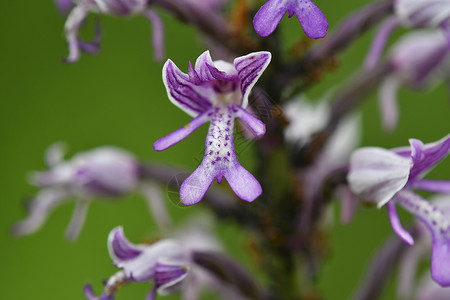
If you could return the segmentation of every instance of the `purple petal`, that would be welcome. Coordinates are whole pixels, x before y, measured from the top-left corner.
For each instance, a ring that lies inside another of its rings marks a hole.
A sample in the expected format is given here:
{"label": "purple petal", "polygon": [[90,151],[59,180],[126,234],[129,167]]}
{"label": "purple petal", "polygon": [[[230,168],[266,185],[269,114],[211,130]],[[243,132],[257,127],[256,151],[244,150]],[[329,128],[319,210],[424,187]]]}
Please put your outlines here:
{"label": "purple petal", "polygon": [[195,65],[195,70],[198,77],[202,82],[214,81],[218,80],[225,81],[229,81],[234,79],[233,74],[228,74],[223,70],[219,70],[216,65],[212,60],[209,50],[207,50],[200,55],[197,59]]}
{"label": "purple petal", "polygon": [[365,64],[366,69],[371,70],[378,64],[381,55],[385,47],[387,40],[390,36],[393,30],[399,26],[398,19],[395,17],[391,17],[386,20],[379,28],[374,39],[373,40],[371,45],[370,50],[365,60],[364,66]]}
{"label": "purple petal", "polygon": [[88,4],[84,5],[79,5],[74,8],[69,15],[66,21],[65,26],[65,32],[69,50],[69,55],[63,61],[70,63],[76,62],[79,58],[79,50],[78,31],[81,26],[87,15],[88,9]]}
{"label": "purple petal", "polygon": [[159,261],[156,266],[155,271],[155,287],[158,292],[162,294],[166,294],[173,287],[181,282],[188,274],[189,269],[188,266],[182,264],[165,262]]}
{"label": "purple petal", "polygon": [[418,189],[432,192],[439,193],[450,194],[450,181],[446,180],[426,180],[422,179],[414,182],[412,185],[415,189]]}
{"label": "purple petal", "polygon": [[276,28],[280,22],[284,15],[288,9],[285,6],[286,1],[274,0],[270,0],[262,6],[256,14],[254,18],[253,23],[255,30],[260,36],[265,37],[269,36]]}
{"label": "purple petal", "polygon": [[100,48],[100,42],[102,37],[101,24],[99,19],[97,19],[95,25],[95,35],[92,41],[88,42],[83,41],[79,40],[78,42],[79,46],[80,49],[85,52],[91,54],[95,54],[99,52]]}
{"label": "purple petal", "polygon": [[19,236],[33,233],[42,227],[48,216],[54,209],[58,205],[65,201],[63,200],[70,196],[68,192],[64,190],[60,190],[48,188],[41,190],[37,196],[31,202],[29,210],[30,210],[28,217],[26,219],[16,223],[12,226],[11,230],[13,235]]}
{"label": "purple petal", "polygon": [[241,107],[239,106],[235,106],[238,110],[237,117],[238,117],[249,127],[256,137],[259,137],[265,134],[265,124]]}
{"label": "purple petal", "polygon": [[80,200],[76,202],[75,209],[72,216],[71,220],[66,232],[66,237],[69,241],[73,241],[76,240],[82,228],[85,221],[86,216],[88,207],[89,206],[89,202],[85,200]]}
{"label": "purple petal", "polygon": [[251,90],[264,71],[267,67],[271,60],[271,52],[262,51],[258,52],[251,53],[247,55],[236,58],[233,63],[235,67],[238,72],[238,76],[240,80],[242,94],[243,98],[241,106],[245,109],[247,107],[249,94],[250,94]]}
{"label": "purple petal", "polygon": [[169,59],[165,64],[163,68],[163,81],[167,91],[168,96],[171,102],[190,115],[194,117],[208,110],[212,107],[210,100],[201,95],[198,91],[198,87],[190,81],[189,76],[179,70],[177,66]]}
{"label": "purple petal", "polygon": [[433,241],[432,251],[431,270],[433,279],[442,286],[450,286],[450,223],[448,219],[440,209],[412,192],[406,191],[400,191],[395,197],[395,201],[411,213],[423,221],[430,231],[432,235]]}
{"label": "purple petal", "polygon": [[153,145],[154,150],[158,151],[162,151],[176,144],[188,136],[198,128],[206,122],[210,120],[210,116],[208,116],[208,112],[204,112],[193,119],[193,120],[183,127],[156,141]]}
{"label": "purple petal", "polygon": [[180,198],[181,202],[185,205],[193,205],[197,203],[201,200],[212,183],[215,177],[215,175],[210,172],[210,170],[205,168],[202,163],[182,184],[180,190]]}
{"label": "purple petal", "polygon": [[450,134],[445,137],[437,142],[431,143],[424,145],[421,141],[414,139],[410,139],[411,151],[411,155],[413,162],[413,166],[411,170],[410,181],[420,176],[421,177],[424,175],[449,154],[450,150]]}
{"label": "purple petal", "polygon": [[160,16],[154,11],[150,9],[146,9],[143,13],[152,24],[152,43],[154,52],[154,56],[156,61],[160,62],[164,59],[165,55],[164,46],[164,30],[163,23]]}
{"label": "purple petal", "polygon": [[147,0],[97,0],[96,3],[102,13],[112,14],[119,16],[125,16],[134,14],[143,11],[149,1]]}
{"label": "purple petal", "polygon": [[412,237],[402,226],[396,210],[395,204],[391,202],[389,202],[386,204],[390,221],[393,229],[396,234],[404,241],[409,245],[411,246],[415,243]]}
{"label": "purple petal", "polygon": [[298,0],[293,9],[298,18],[305,33],[309,38],[316,39],[324,38],[326,36],[328,28],[328,24],[327,20],[321,11],[312,1],[308,0],[301,0],[299,4]]}
{"label": "purple petal", "polygon": [[111,231],[108,238],[108,247],[110,255],[115,262],[125,260],[123,261],[134,259],[142,253],[142,250],[137,247],[133,244],[128,241],[124,235],[122,227],[117,227]]}
{"label": "purple petal", "polygon": [[385,204],[399,191],[407,184],[411,167],[411,163],[410,159],[404,158],[388,150],[372,147],[367,147],[356,150],[352,155],[350,162],[350,169],[347,177],[351,190],[363,200],[374,202],[380,207]]}
{"label": "purple petal", "polygon": [[398,106],[397,93],[400,83],[396,77],[392,76],[388,76],[382,83],[380,87],[379,94],[379,105],[382,119],[382,123],[385,130],[390,131],[394,130],[396,128],[398,120]]}
{"label": "purple petal", "polygon": [[262,191],[261,185],[259,183],[250,172],[244,169],[238,162],[234,167],[230,168],[225,172],[224,176],[231,188],[236,194],[239,198],[246,201],[251,202],[261,195]]}

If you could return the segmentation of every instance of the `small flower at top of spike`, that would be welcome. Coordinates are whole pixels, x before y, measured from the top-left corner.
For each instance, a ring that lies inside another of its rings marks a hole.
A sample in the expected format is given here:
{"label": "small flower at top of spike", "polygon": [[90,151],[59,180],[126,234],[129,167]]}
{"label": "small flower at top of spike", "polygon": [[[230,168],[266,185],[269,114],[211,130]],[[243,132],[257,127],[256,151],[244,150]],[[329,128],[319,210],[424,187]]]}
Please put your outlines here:
{"label": "small flower at top of spike", "polygon": [[305,33],[309,38],[316,39],[324,38],[326,36],[328,28],[328,24],[327,20],[319,8],[310,0],[270,0],[262,6],[256,14],[253,21],[254,27],[257,33],[262,37],[266,37],[273,33],[276,28],[287,11],[290,19],[295,13]]}
{"label": "small flower at top of spike", "polygon": [[154,150],[161,151],[167,149],[185,138],[207,121],[211,123],[206,140],[206,149],[204,158],[200,166],[181,185],[180,194],[181,202],[186,205],[193,205],[201,200],[215,178],[219,184],[225,177],[233,191],[242,199],[249,202],[255,200],[262,192],[259,182],[245,169],[241,166],[237,159],[234,151],[233,130],[235,118],[240,118],[254,133],[256,137],[265,134],[265,125],[246,110],[250,91],[269,63],[272,55],[268,52],[257,52],[236,58],[232,64],[222,61],[212,61],[209,51],[205,51],[197,60],[194,67],[191,63],[187,74],[181,72],[172,61],[168,59],[163,68],[163,79],[169,98],[174,104],[194,118],[190,123],[174,132],[160,139],[154,143]]}

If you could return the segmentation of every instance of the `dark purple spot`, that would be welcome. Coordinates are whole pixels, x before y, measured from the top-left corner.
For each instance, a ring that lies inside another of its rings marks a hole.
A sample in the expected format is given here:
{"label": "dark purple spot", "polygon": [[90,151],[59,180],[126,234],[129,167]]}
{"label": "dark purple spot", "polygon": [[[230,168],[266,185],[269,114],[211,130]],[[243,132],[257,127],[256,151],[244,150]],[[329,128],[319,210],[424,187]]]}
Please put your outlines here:
{"label": "dark purple spot", "polygon": [[217,156],[216,161],[221,161],[221,159],[222,158],[218,157]]}
{"label": "dark purple spot", "polygon": [[208,155],[212,155],[213,153],[213,151],[211,149],[208,154]]}
{"label": "dark purple spot", "polygon": [[231,155],[229,151],[228,150],[227,154],[229,157]]}
{"label": "dark purple spot", "polygon": [[227,162],[229,162],[229,161],[227,157],[223,157],[223,160]]}
{"label": "dark purple spot", "polygon": [[225,136],[225,140],[229,140],[230,139],[228,134],[226,135]]}

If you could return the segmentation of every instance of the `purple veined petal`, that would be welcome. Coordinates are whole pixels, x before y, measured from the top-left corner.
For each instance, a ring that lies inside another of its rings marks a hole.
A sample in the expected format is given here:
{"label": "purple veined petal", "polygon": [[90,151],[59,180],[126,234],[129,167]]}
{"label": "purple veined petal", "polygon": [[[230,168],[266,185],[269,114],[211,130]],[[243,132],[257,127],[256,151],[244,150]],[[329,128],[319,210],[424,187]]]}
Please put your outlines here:
{"label": "purple veined petal", "polygon": [[152,43],[154,54],[155,61],[162,62],[165,56],[164,43],[164,28],[162,20],[160,16],[155,11],[150,9],[146,9],[143,14],[150,22],[152,26]]}
{"label": "purple veined petal", "polygon": [[401,191],[395,195],[395,202],[399,204],[422,221],[427,226],[431,233],[433,242],[432,248],[431,271],[433,279],[442,286],[450,286],[450,224],[449,220],[440,209],[424,199],[423,199],[418,195],[408,191]]}
{"label": "purple veined petal", "polygon": [[238,76],[240,80],[241,86],[242,98],[243,96],[241,107],[246,108],[248,104],[248,98],[251,91],[253,87],[264,71],[267,67],[271,60],[271,53],[266,51],[257,52],[251,53],[247,55],[236,58],[233,63],[238,73]]}
{"label": "purple veined petal", "polygon": [[206,169],[202,163],[182,184],[180,190],[180,198],[181,202],[185,205],[193,205],[199,202],[203,197],[209,188],[215,178],[215,174],[211,173],[209,169]]}
{"label": "purple veined petal", "polygon": [[225,171],[224,176],[231,188],[236,194],[240,199],[250,202],[254,201],[258,197],[262,194],[262,189],[259,183],[252,174],[245,169],[238,163],[234,166]]}
{"label": "purple veined petal", "polygon": [[19,236],[30,234],[40,229],[48,217],[49,214],[53,211],[55,207],[64,202],[66,198],[71,195],[66,191],[57,189],[49,188],[47,189],[42,189],[39,193],[32,201],[29,208],[29,214],[26,219],[18,222],[13,225],[11,229],[12,234]]}
{"label": "purple veined petal", "polygon": [[125,0],[127,1],[119,0],[95,0],[95,4],[102,13],[115,15],[118,16],[127,16],[135,14],[144,10],[149,0]]}
{"label": "purple veined petal", "polygon": [[213,61],[210,54],[209,50],[204,51],[197,59],[195,65],[195,70],[197,74],[201,81],[206,82],[210,81],[219,80],[227,81],[233,78],[233,74],[228,74],[223,70],[219,70],[216,65]]}
{"label": "purple veined petal", "polygon": [[248,126],[255,135],[257,137],[259,137],[265,134],[265,124],[241,107],[239,106],[235,106],[238,111],[236,115],[238,117]]}
{"label": "purple veined petal", "polygon": [[176,144],[188,136],[206,122],[210,120],[209,112],[205,111],[196,117],[190,122],[186,125],[179,129],[156,141],[153,145],[154,150],[158,151],[162,151]]}
{"label": "purple veined petal", "polygon": [[73,241],[76,240],[85,222],[86,217],[89,204],[89,200],[78,200],[75,205],[75,209],[68,227],[66,231],[66,237],[69,241]]}
{"label": "purple veined petal", "polygon": [[318,39],[323,38],[326,36],[328,28],[328,23],[326,18],[321,11],[312,1],[308,0],[297,0],[293,8],[296,15],[301,24],[304,31],[307,36],[312,39]]}
{"label": "purple veined petal", "polygon": [[65,24],[65,32],[69,50],[69,55],[64,60],[64,62],[71,63],[76,62],[79,58],[80,53],[78,37],[78,31],[86,17],[88,12],[89,8],[88,4],[80,4],[75,7],[71,12],[68,17]]}
{"label": "purple veined petal", "polygon": [[120,226],[113,229],[110,233],[108,237],[108,250],[111,257],[115,262],[128,260],[133,259],[140,255],[143,250],[130,242],[128,240],[124,235],[123,228]]}
{"label": "purple veined petal", "polygon": [[440,24],[440,26],[443,31],[446,38],[449,49],[450,49],[450,19],[448,19]]}
{"label": "purple veined petal", "polygon": [[212,106],[211,101],[203,96],[196,90],[199,88],[192,83],[188,75],[180,71],[176,65],[169,59],[164,65],[162,73],[163,81],[167,91],[167,94],[171,102],[191,116],[195,117],[199,114],[209,110]]}
{"label": "purple veined petal", "polygon": [[395,204],[391,202],[387,202],[389,203],[386,203],[388,213],[391,224],[392,227],[395,233],[405,242],[410,246],[414,245],[414,241],[412,237],[402,226],[398,215],[396,209]]}
{"label": "purple veined petal", "polygon": [[61,15],[65,16],[69,13],[73,6],[73,4],[72,0],[55,0],[55,4],[61,14]]}
{"label": "purple veined petal", "polygon": [[56,142],[48,147],[45,153],[45,159],[46,165],[50,168],[51,168],[63,162],[64,159],[63,159],[66,152],[66,145],[62,142]]}
{"label": "purple veined petal", "polygon": [[382,124],[385,130],[390,131],[394,130],[397,125],[399,112],[398,111],[398,103],[397,94],[400,84],[399,80],[393,76],[388,76],[382,83],[380,87],[379,94],[379,104],[381,115],[382,120]]}
{"label": "purple veined petal", "polygon": [[253,22],[254,28],[257,33],[262,37],[266,37],[273,33],[288,9],[286,8],[286,4],[289,0],[270,0],[261,7],[255,15]]}
{"label": "purple veined petal", "polygon": [[88,42],[83,41],[79,40],[78,42],[79,46],[80,49],[85,52],[91,54],[95,54],[99,52],[100,50],[100,43],[102,36],[101,25],[100,20],[98,17],[95,23],[95,35],[92,41]]}
{"label": "purple veined petal", "polygon": [[349,186],[353,193],[360,197],[364,200],[376,203],[379,208],[392,199],[392,197],[406,185],[408,181],[411,165],[410,159],[405,158],[385,149],[373,147],[366,147],[356,150],[352,155],[350,161],[350,168],[347,178]]}
{"label": "purple veined petal", "polygon": [[437,27],[441,22],[450,17],[450,7],[447,1],[437,0],[396,0],[394,4],[395,13],[397,16],[405,26],[418,28],[419,27]]}
{"label": "purple veined petal", "polygon": [[450,133],[447,136],[438,141],[424,145],[420,140],[410,139],[411,151],[411,155],[413,163],[413,166],[411,170],[410,181],[418,177],[422,177],[444,158],[450,153]]}
{"label": "purple veined petal", "polygon": [[162,294],[162,295],[166,294],[171,291],[171,289],[175,287],[188,275],[189,269],[187,265],[165,261],[158,261],[155,268],[155,287],[158,293]]}
{"label": "purple veined petal", "polygon": [[385,47],[387,41],[394,29],[396,29],[399,25],[398,19],[395,17],[391,17],[386,20],[379,28],[374,39],[373,40],[371,45],[370,50],[365,60],[364,64],[367,70],[372,70],[378,63],[381,55]]}
{"label": "purple veined petal", "polygon": [[416,181],[411,185],[416,189],[418,189],[437,193],[450,194],[450,181],[446,180],[427,180],[421,179]]}

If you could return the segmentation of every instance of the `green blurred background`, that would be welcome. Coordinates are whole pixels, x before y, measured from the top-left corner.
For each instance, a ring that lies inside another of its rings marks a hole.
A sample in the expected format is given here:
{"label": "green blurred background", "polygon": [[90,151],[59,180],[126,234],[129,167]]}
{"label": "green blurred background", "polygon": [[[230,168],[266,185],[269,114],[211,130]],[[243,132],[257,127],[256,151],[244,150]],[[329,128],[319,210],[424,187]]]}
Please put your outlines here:
{"label": "green blurred background", "polygon": [[[53,213],[42,229],[33,235],[17,238],[10,237],[9,230],[12,223],[25,217],[22,198],[33,196],[37,190],[26,182],[25,177],[29,171],[44,169],[43,154],[47,146],[56,141],[65,141],[69,146],[69,155],[104,145],[114,145],[130,150],[143,160],[160,161],[194,169],[197,163],[195,159],[203,145],[206,126],[179,145],[161,153],[153,152],[152,145],[155,140],[187,123],[190,118],[168,101],[160,76],[162,65],[154,62],[150,41],[150,25],[144,17],[125,19],[102,17],[103,36],[100,55],[83,55],[78,63],[66,65],[59,60],[68,53],[63,33],[64,19],[59,15],[52,1],[5,1],[0,12],[0,35],[2,39],[0,51],[0,206],[0,299],[83,299],[82,288],[86,282],[92,283],[97,294],[101,289],[101,281],[118,270],[111,265],[106,246],[107,235],[114,226],[123,225],[126,233],[133,242],[159,235],[154,223],[149,216],[144,200],[138,195],[131,195],[120,201],[110,203],[102,201],[92,203],[85,225],[78,240],[73,243],[66,242],[63,235],[73,210],[73,203],[64,204]],[[365,266],[378,246],[391,232],[386,212],[371,208],[360,208],[353,222],[347,226],[340,225],[338,217],[339,205],[335,206],[336,217],[330,233],[332,247],[317,286],[327,299],[348,299],[364,272]],[[450,131],[448,94],[443,84],[431,91],[416,93],[404,90],[400,92],[401,119],[398,129],[392,134],[386,134],[381,129],[375,93],[363,104],[363,144],[390,147],[406,145],[408,138],[415,137],[427,142],[439,139]],[[188,60],[194,60],[204,49],[193,29],[163,14],[167,37],[166,42],[167,55],[183,70],[187,70]],[[364,36],[341,56],[338,69],[307,93],[313,98],[322,95],[330,88],[342,83],[362,62],[373,32]],[[232,224],[219,223],[216,229],[230,253],[248,267],[249,262],[244,253],[246,234]],[[333,1],[321,0],[316,2],[328,18],[331,30],[345,14],[363,5],[361,1]],[[117,299],[143,299],[150,284],[133,284],[118,293]],[[186,209],[169,204],[172,215],[178,225],[195,212],[207,212],[201,204]],[[297,20],[284,18],[282,32],[284,39],[292,41],[303,36]],[[448,178],[450,164],[448,160],[431,173],[432,177]],[[251,169],[253,152],[251,148],[240,158],[243,165]],[[395,275],[382,299],[395,299]],[[93,31],[92,15],[82,32],[87,36]],[[174,294],[165,299],[178,299],[180,295]],[[410,220],[409,215],[401,214],[403,220]]]}

